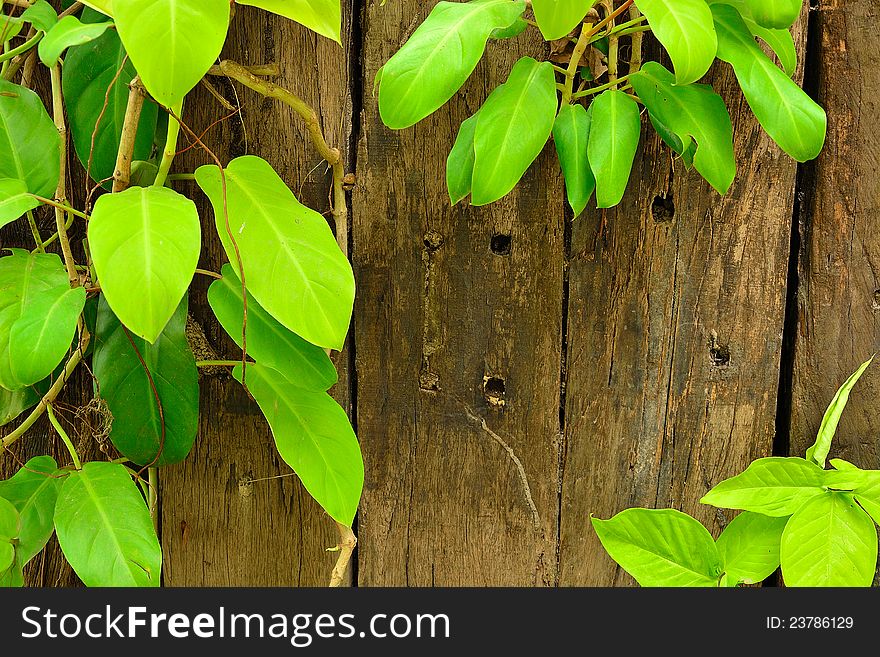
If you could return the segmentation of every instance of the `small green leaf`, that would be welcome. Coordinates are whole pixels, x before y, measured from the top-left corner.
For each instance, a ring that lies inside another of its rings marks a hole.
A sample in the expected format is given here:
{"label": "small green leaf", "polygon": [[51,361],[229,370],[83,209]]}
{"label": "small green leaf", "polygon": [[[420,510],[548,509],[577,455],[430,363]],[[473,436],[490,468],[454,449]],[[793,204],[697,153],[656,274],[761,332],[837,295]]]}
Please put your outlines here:
{"label": "small green leaf", "polygon": [[393,130],[407,128],[436,111],[452,97],[470,76],[483,54],[487,42],[494,30],[508,28],[520,18],[526,7],[525,1],[497,0],[473,0],[469,2],[439,2],[408,40],[377,74],[379,85],[379,111],[384,124]]}
{"label": "small green leaf", "polygon": [[596,187],[596,182],[589,164],[587,153],[591,124],[591,116],[583,106],[564,104],[555,121],[553,129],[553,137],[561,167],[564,175],[567,198],[576,218],[585,208]]}
{"label": "small green leaf", "polygon": [[[347,526],[353,522],[362,491],[364,476],[364,469],[359,445],[344,410],[325,392],[304,389],[290,382],[280,373],[258,364],[249,364],[245,372],[247,389],[257,401],[270,426],[281,458],[296,472],[306,489],[334,520]],[[239,364],[233,371],[233,376],[241,382],[242,368]]]}
{"label": "small green leaf", "polygon": [[51,456],[38,456],[31,459],[10,478],[0,482],[0,498],[6,499],[14,505],[21,518],[21,528],[16,552],[20,565],[24,565],[40,552],[49,540],[54,530],[54,511],[57,497],[63,478],[58,475],[57,463]]}
{"label": "small green leaf", "polygon": [[661,124],[678,138],[681,148],[673,148],[680,153],[686,152],[692,142],[697,143],[693,158],[693,166],[721,194],[726,193],[733,181],[736,171],[731,120],[723,99],[707,85],[676,85],[673,75],[658,62],[647,62],[639,72],[630,78],[631,84],[648,110],[651,119],[655,126]]}
{"label": "small green leaf", "polygon": [[121,193],[100,196],[96,203],[88,225],[88,236],[95,268],[108,303],[120,320],[136,335],[154,343],[179,305],[194,275],[201,249],[201,232],[198,214],[194,202],[165,187],[131,188]]}
{"label": "small green leaf", "polygon": [[113,11],[120,37],[147,90],[162,106],[173,107],[181,103],[184,97],[202,78],[219,57],[228,30],[230,15],[230,0],[126,0],[115,5]]}
{"label": "small green leaf", "polygon": [[16,555],[15,545],[13,541],[17,539],[21,527],[20,518],[18,512],[13,504],[0,496],[0,573],[4,573],[12,567],[15,561]]}
{"label": "small green leaf", "polygon": [[16,418],[24,411],[38,403],[40,396],[34,391],[30,387],[26,387],[19,390],[13,391],[0,387],[0,427],[4,426]]}
{"label": "small green leaf", "polygon": [[847,403],[852,389],[873,361],[873,357],[861,365],[843,384],[837,391],[825,413],[819,429],[816,441],[806,452],[806,459],[816,463],[821,467],[825,467],[825,461],[827,457],[841,417]]}
{"label": "small green leaf", "polygon": [[826,113],[807,94],[769,59],[758,45],[743,19],[734,7],[717,3],[711,7],[718,36],[718,58],[732,65],[746,99],[757,119],[770,136],[785,152],[798,161],[802,162],[814,159],[819,153],[824,145],[827,123]]}
{"label": "small green leaf", "polygon": [[[97,391],[105,400],[113,418],[110,439],[122,454],[140,466],[154,462],[161,444],[162,450],[156,465],[160,466],[182,461],[192,449],[198,427],[199,391],[195,360],[186,338],[187,300],[183,299],[154,345],[134,336],[128,336],[103,297],[99,304],[93,367],[98,386]],[[144,364],[149,370],[153,383],[147,375]],[[161,404],[161,413],[156,398],[157,393]]]}
{"label": "small green leaf", "polygon": [[49,32],[58,21],[58,15],[53,7],[45,0],[37,0],[21,14],[21,19],[30,23],[37,30],[44,32]]}
{"label": "small green leaf", "polygon": [[478,206],[496,201],[510,192],[540,153],[551,134],[558,106],[553,68],[549,62],[539,62],[529,57],[523,57],[514,66],[506,82],[495,89],[489,96],[478,113],[474,136],[474,166],[472,190],[472,203]]}
{"label": "small green leaf", "polygon": [[[280,372],[291,382],[303,388],[325,391],[337,383],[338,377],[335,367],[325,350],[306,341],[283,326],[268,313],[248,293],[247,298],[247,353],[259,363]],[[219,322],[238,346],[242,347],[243,304],[241,283],[231,266],[227,264],[221,270],[223,278],[213,282],[208,291],[208,301]]]}
{"label": "small green leaf", "polygon": [[599,208],[608,208],[616,205],[621,201],[628,183],[633,163],[638,147],[641,129],[640,111],[637,103],[623,92],[615,90],[607,90],[594,99],[590,106],[591,124],[588,148],[588,159],[596,181],[597,204]]}
{"label": "small green leaf", "polygon": [[63,51],[72,46],[81,45],[94,40],[101,36],[112,24],[104,22],[89,24],[83,24],[75,16],[65,16],[51,29],[39,43],[38,52],[40,59],[45,66],[52,67],[58,61]]}
{"label": "small green leaf", "polygon": [[754,20],[760,25],[767,28],[786,29],[792,26],[800,16],[803,0],[746,0]]}
{"label": "small green leaf", "polygon": [[461,125],[455,142],[447,159],[446,172],[447,188],[451,203],[454,205],[465,198],[471,193],[474,167],[474,136],[479,114],[477,113],[464,121]]}
{"label": "small green leaf", "polygon": [[2,178],[0,182],[0,228],[16,220],[29,211],[39,206],[40,202],[28,193],[26,183],[20,179]]}
{"label": "small green leaf", "polygon": [[14,38],[19,35],[24,26],[24,21],[22,21],[20,17],[12,16],[6,14],[0,13],[0,44],[6,43],[10,41]]}
{"label": "small green leaf", "polygon": [[326,221],[320,214],[301,204],[269,163],[259,157],[245,156],[231,161],[225,170],[226,200],[224,204],[220,170],[214,165],[200,167],[195,173],[197,182],[212,202],[218,234],[236,274],[240,275],[236,246],[243,264],[247,288],[259,304],[285,327],[315,345],[341,351],[349,327],[355,292],[355,281],[350,264],[340,249]]}
{"label": "small green leaf", "polygon": [[254,6],[288,18],[316,32],[341,44],[341,9],[340,0],[237,0],[237,4]]}
{"label": "small green leaf", "polygon": [[501,28],[493,30],[490,36],[491,39],[500,40],[514,38],[526,31],[529,26],[528,22],[521,18],[519,18],[507,28]]}
{"label": "small green leaf", "polygon": [[65,556],[78,576],[87,586],[120,587],[129,586],[158,587],[160,583],[162,553],[145,501],[124,465],[102,462],[85,463],[82,470],[72,472],[62,486],[57,502],[54,519],[59,542]]}
{"label": "small green leaf", "polygon": [[711,12],[705,0],[636,0],[636,4],[647,19],[653,33],[666,49],[674,65],[676,83],[682,85],[697,81],[706,73],[714,60],[718,43]]}
{"label": "small green leaf", "polygon": [[566,36],[582,22],[590,8],[595,2],[584,0],[532,0],[532,5],[535,15],[535,19],[542,34],[546,40],[555,40]]}
{"label": "small green leaf", "polygon": [[783,531],[788,521],[788,517],[772,517],[746,511],[734,518],[718,538],[717,545],[728,579],[732,585],[758,583],[771,575],[780,566],[780,544]]}
{"label": "small green leaf", "polygon": [[776,517],[791,516],[812,498],[825,493],[825,472],[815,464],[799,458],[789,457],[770,457],[754,460],[743,473],[722,482],[713,488],[701,499],[701,503],[723,508],[741,509]]}
{"label": "small green leaf", "polygon": [[712,537],[702,524],[690,516],[673,509],[654,510],[633,508],[621,512],[609,520],[591,519],[594,528],[603,546],[614,560],[644,587],[706,587],[717,586],[722,570],[721,560]]}
{"label": "small green leaf", "polygon": [[874,470],[863,471],[850,463],[841,459],[831,459],[829,463],[839,472],[847,476],[848,481],[835,483],[846,483],[850,484],[847,488],[853,491],[855,499],[862,507],[876,522],[880,525],[880,471]]}
{"label": "small green leaf", "polygon": [[878,545],[877,533],[873,521],[848,495],[841,493],[828,493],[811,499],[790,519],[782,535],[781,552],[782,573],[786,585],[790,587],[868,587],[872,583],[877,563]]}

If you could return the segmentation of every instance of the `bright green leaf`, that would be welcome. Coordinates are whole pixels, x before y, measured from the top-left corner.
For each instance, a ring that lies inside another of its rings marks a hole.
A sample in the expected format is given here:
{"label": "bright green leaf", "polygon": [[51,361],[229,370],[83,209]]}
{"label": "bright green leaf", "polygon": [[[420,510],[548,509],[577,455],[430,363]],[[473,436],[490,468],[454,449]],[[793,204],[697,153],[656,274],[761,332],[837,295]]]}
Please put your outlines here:
{"label": "bright green leaf", "polygon": [[527,30],[529,25],[524,18],[518,18],[516,21],[506,28],[500,28],[492,31],[490,38],[496,40],[509,39],[518,36]]}
{"label": "bright green leaf", "polygon": [[149,187],[145,188],[131,188],[121,193],[100,196],[94,208],[88,226],[88,236],[95,268],[108,303],[120,320],[136,335],[154,343],[175,311],[189,286],[196,268],[201,248],[201,232],[198,214],[194,202],[167,188]]}
{"label": "bright green leaf", "polygon": [[702,524],[690,516],[673,509],[654,510],[634,508],[625,510],[608,520],[591,518],[593,526],[603,546],[614,560],[644,587],[705,587],[716,586],[722,571],[722,563],[712,537]]}
{"label": "bright green leaf", "polygon": [[790,587],[866,587],[871,585],[877,563],[878,546],[877,533],[873,521],[848,495],[840,493],[828,493],[809,500],[789,521],[782,536],[781,553],[782,574],[786,585]]}
{"label": "bright green leaf", "polygon": [[788,517],[772,517],[746,511],[734,518],[718,538],[717,547],[729,580],[734,585],[741,583],[751,584],[760,582],[771,575],[780,566],[780,544],[783,531],[788,521]]}
{"label": "bright green leaf", "polygon": [[54,530],[54,510],[62,479],[58,474],[56,461],[51,456],[38,456],[31,459],[10,478],[0,482],[0,496],[13,504],[19,513],[21,520],[17,557],[22,566],[39,553],[49,540]]}
{"label": "bright green leaf", "polygon": [[595,189],[596,182],[589,164],[587,153],[591,124],[591,116],[583,106],[564,104],[555,121],[553,129],[553,137],[561,167],[563,171],[568,201],[576,217],[582,213]]}
{"label": "bright green leaf", "polygon": [[12,567],[15,561],[16,555],[16,550],[13,541],[18,537],[21,525],[18,512],[13,504],[0,496],[0,573],[4,573]]}
{"label": "bright green leaf", "polygon": [[520,18],[526,6],[524,1],[498,0],[474,0],[470,2],[438,2],[430,14],[394,56],[378,71],[380,116],[387,127],[394,129],[407,128],[434,112],[449,100],[471,75],[482,56],[487,42],[493,31],[509,27]]}
{"label": "bright green leaf", "polygon": [[707,72],[714,60],[718,44],[711,12],[705,0],[636,0],[636,4],[647,19],[653,33],[666,49],[674,65],[676,84],[687,84],[697,81]]}
{"label": "bright green leaf", "polygon": [[55,511],[55,526],[62,551],[79,578],[88,586],[135,586],[158,587],[160,582],[162,554],[150,515],[143,498],[124,465],[101,462],[91,462],[84,465],[82,470],[72,472],[61,488]]}
{"label": "bright green leaf", "polygon": [[575,28],[580,25],[591,7],[595,2],[587,0],[532,0],[532,5],[535,15],[535,19],[541,32],[546,40],[554,40],[567,36]]}
{"label": "bright green leaf", "polygon": [[[145,465],[154,461],[161,445],[162,449],[157,465],[165,465],[182,461],[191,450],[197,432],[199,400],[198,375],[193,355],[186,338],[187,301],[183,299],[154,345],[134,336],[130,338],[102,297],[98,310],[93,369],[98,384],[97,391],[106,402],[113,417],[110,439],[120,452],[135,463]],[[141,359],[147,366],[153,381],[152,386]],[[161,416],[155,394],[160,398],[162,412]],[[165,431],[163,440],[163,417]]]}
{"label": "bright green leaf", "polygon": [[24,21],[19,17],[6,14],[0,13],[0,44],[6,43],[16,37],[20,33],[24,26]]}
{"label": "bright green leaf", "polygon": [[506,82],[495,89],[489,96],[478,113],[474,136],[474,167],[472,187],[472,204],[479,206],[494,202],[510,192],[542,150],[552,131],[558,106],[553,68],[549,62],[540,62],[524,56],[514,66]]}
{"label": "bright green leaf", "polygon": [[593,100],[590,107],[591,125],[588,148],[588,159],[596,181],[597,204],[599,208],[613,207],[621,201],[628,183],[640,136],[641,128],[640,111],[637,103],[623,92],[615,90],[609,90],[601,94]]}
{"label": "bright green leaf", "polygon": [[[247,351],[258,363],[281,373],[291,382],[303,388],[326,391],[337,382],[338,376],[335,368],[325,350],[306,341],[283,326],[268,313],[248,293],[247,298]],[[213,282],[208,291],[208,301],[219,322],[238,346],[242,347],[243,304],[241,283],[231,266],[227,264],[221,269],[223,278]]]}
{"label": "bright green leaf", "polygon": [[24,581],[22,568],[23,568],[16,555],[12,565],[4,572],[0,570],[0,588],[8,588],[12,587],[19,588],[24,585]]}
{"label": "bright green leaf", "polygon": [[40,396],[29,387],[23,388],[19,390],[13,391],[0,387],[0,428],[19,416],[22,412],[38,403]]}
{"label": "bright green leaf", "polygon": [[2,178],[0,182],[0,228],[16,220],[29,211],[39,206],[40,202],[28,193],[26,183],[20,179]]}
{"label": "bright green leaf", "polygon": [[58,15],[52,6],[45,0],[37,0],[21,14],[21,19],[32,24],[35,29],[44,32],[48,32],[58,22]]}
{"label": "bright green leaf", "polygon": [[765,42],[774,51],[783,69],[789,77],[793,76],[796,70],[797,62],[797,52],[792,33],[787,29],[773,29],[760,26],[752,17],[749,5],[751,0],[710,0],[709,4],[725,4],[736,7],[751,33]]}
{"label": "bright green leaf", "polygon": [[113,16],[112,5],[112,0],[81,0],[83,4],[90,8],[107,16],[111,17]]}
{"label": "bright green leaf", "polygon": [[314,31],[341,44],[341,7],[340,0],[238,0],[237,4],[254,6],[286,17],[297,22]]}
{"label": "bright green leaf", "polygon": [[751,15],[758,24],[767,28],[786,29],[792,26],[800,16],[803,0],[745,0],[751,11]]}
{"label": "bright green leaf", "polygon": [[[349,527],[356,513],[364,482],[364,467],[358,442],[344,410],[325,392],[308,390],[291,383],[280,373],[258,364],[249,364],[245,372],[247,388],[256,400],[268,421],[281,457],[296,473],[307,490],[332,518]],[[242,368],[239,364],[233,371],[234,377],[241,382]]]}
{"label": "bright green leaf", "polygon": [[219,56],[227,34],[230,16],[230,0],[126,0],[115,4],[113,11],[120,37],[147,90],[162,106],[173,107],[182,102],[184,97],[203,77]]}
{"label": "bright green leaf", "polygon": [[474,137],[479,113],[463,121],[461,125],[455,142],[447,159],[446,174],[447,188],[451,203],[454,205],[471,194],[474,164]]}
{"label": "bright green leaf", "polygon": [[827,123],[826,113],[807,94],[769,59],[758,45],[748,27],[735,8],[728,5],[718,4],[711,6],[718,35],[718,58],[732,65],[746,99],[757,119],[770,136],[785,152],[798,161],[802,162],[816,158],[824,145]]}
{"label": "bright green leaf", "polygon": [[741,474],[721,482],[707,493],[700,502],[722,508],[741,509],[776,517],[788,516],[793,514],[812,498],[825,493],[825,472],[816,465],[803,459],[791,457],[769,457],[756,460]]}
{"label": "bright green leaf", "polygon": [[[834,481],[833,484],[845,483],[850,485],[845,487],[853,492],[856,500],[875,521],[880,525],[880,471],[874,470],[863,471],[850,463],[841,459],[831,459],[829,463],[839,472],[848,476],[846,481]],[[834,488],[840,489],[844,487],[838,485]]]}
{"label": "bright green leaf", "polygon": [[75,16],[66,16],[59,21],[45,36],[40,42],[38,48],[39,58],[45,66],[52,67],[58,61],[63,51],[72,46],[81,45],[93,41],[102,35],[111,24],[104,22],[89,24],[83,24]]}
{"label": "bright green leaf", "polygon": [[236,274],[240,275],[236,245],[243,264],[247,288],[260,305],[283,325],[306,340],[321,347],[341,350],[348,330],[354,299],[355,285],[351,266],[339,247],[326,221],[320,214],[301,204],[268,162],[258,157],[246,156],[232,160],[225,171],[226,197],[229,225],[227,230],[220,171],[216,166],[202,166],[196,172],[196,180],[212,202],[218,234]]}

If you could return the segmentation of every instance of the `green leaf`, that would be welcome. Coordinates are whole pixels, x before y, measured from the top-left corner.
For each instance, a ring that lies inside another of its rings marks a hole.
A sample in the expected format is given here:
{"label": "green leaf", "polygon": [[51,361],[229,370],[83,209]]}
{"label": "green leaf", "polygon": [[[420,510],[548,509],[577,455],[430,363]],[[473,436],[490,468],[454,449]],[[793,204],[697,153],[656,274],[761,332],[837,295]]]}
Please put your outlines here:
{"label": "green leaf", "polygon": [[843,384],[836,392],[823,417],[815,443],[806,451],[806,459],[824,467],[826,459],[830,450],[832,441],[835,435],[840,419],[848,401],[851,390],[873,361],[873,357],[861,365]]}
{"label": "green leaf", "polygon": [[52,6],[45,0],[37,0],[21,14],[21,19],[30,23],[37,30],[44,32],[48,32],[58,22],[58,15]]}
{"label": "green leaf", "polygon": [[24,581],[22,567],[16,555],[16,556],[11,566],[4,572],[0,570],[0,588],[8,588],[13,587],[18,588],[23,587]]}
{"label": "green leaf", "polygon": [[532,5],[538,26],[545,40],[555,40],[566,36],[582,22],[590,8],[595,2],[584,0],[532,0]]}
{"label": "green leaf", "polygon": [[341,9],[340,0],[237,0],[237,4],[254,6],[288,18],[297,22],[312,30],[341,44]]}
{"label": "green leaf", "polygon": [[21,525],[19,515],[14,505],[0,496],[0,573],[4,573],[12,567],[15,561],[16,555],[16,551],[14,541],[17,539]]}
{"label": "green leaf", "polygon": [[789,77],[793,76],[796,70],[797,62],[797,51],[791,32],[787,29],[773,29],[761,26],[753,19],[749,5],[750,0],[710,0],[709,4],[725,4],[736,8],[740,14],[751,33],[765,42],[774,52],[779,59],[779,63]]}
{"label": "green leaf", "polygon": [[0,182],[0,228],[16,220],[29,211],[39,206],[40,202],[28,193],[26,183],[20,179],[2,178]]}
{"label": "green leaf", "polygon": [[810,500],[790,519],[782,535],[781,552],[782,573],[786,585],[790,587],[868,587],[872,583],[877,562],[878,547],[877,534],[873,521],[848,495],[841,493],[829,493]]}
{"label": "green leaf", "polygon": [[39,43],[38,52],[40,59],[45,66],[52,67],[57,63],[63,51],[72,46],[81,45],[94,40],[101,36],[111,24],[104,22],[89,24],[83,24],[75,16],[65,16],[51,29]]}
{"label": "green leaf", "polygon": [[874,470],[863,471],[850,463],[841,459],[831,459],[830,463],[838,471],[847,476],[848,481],[835,483],[849,483],[848,488],[853,491],[855,499],[862,507],[876,522],[880,525],[880,471]]}
{"label": "green leaf", "polygon": [[472,204],[479,206],[496,201],[510,192],[540,153],[551,134],[558,106],[553,68],[549,62],[539,62],[529,57],[523,57],[514,66],[506,82],[495,89],[489,96],[479,111],[474,136],[474,169],[472,187]]}
{"label": "green leaf", "polygon": [[803,0],[746,0],[754,20],[760,25],[767,28],[786,29],[792,26],[800,16]]}
{"label": "green leaf", "polygon": [[77,320],[85,302],[85,292],[81,287],[71,291],[65,268],[56,254],[40,254],[14,249],[11,255],[0,258],[0,386],[9,390],[17,390],[35,383],[49,376],[68,351],[76,329]]}
{"label": "green leaf", "polygon": [[131,188],[121,193],[100,196],[96,203],[88,225],[88,237],[95,268],[108,303],[120,320],[136,335],[154,343],[180,303],[194,275],[201,249],[201,229],[195,203],[166,187]]}
{"label": "green leaf", "polygon": [[590,105],[591,125],[588,147],[588,159],[596,181],[597,204],[599,208],[608,208],[616,205],[621,201],[628,183],[640,136],[641,128],[640,111],[637,103],[623,92],[615,90],[607,90],[594,99]]}
{"label": "green leaf", "polygon": [[113,11],[120,37],[147,90],[161,105],[173,107],[181,103],[185,95],[197,84],[219,57],[228,30],[230,15],[230,0],[127,0],[114,5]]}
{"label": "green leaf", "polygon": [[716,586],[722,571],[721,560],[712,537],[702,524],[688,515],[672,509],[653,510],[635,508],[625,510],[608,520],[591,519],[594,528],[603,546],[614,560],[644,587],[705,587]]}
{"label": "green leaf", "polygon": [[654,125],[661,124],[677,136],[684,148],[678,152],[687,151],[691,143],[696,143],[692,166],[720,193],[724,194],[729,190],[736,172],[733,144],[732,123],[723,99],[707,85],[676,85],[673,75],[658,62],[647,62],[637,74],[631,77],[630,81],[639,97],[645,104]]}
{"label": "green leaf", "polygon": [[465,198],[471,193],[474,167],[474,138],[479,112],[464,121],[461,125],[455,142],[447,159],[446,174],[447,188],[451,203],[454,205]]}
{"label": "green leaf", "polygon": [[785,152],[798,161],[802,162],[816,158],[824,145],[827,123],[826,113],[809,96],[765,55],[736,9],[728,5],[716,4],[711,7],[718,35],[718,58],[732,65],[746,99],[757,119],[770,136]]}
{"label": "green leaf", "polygon": [[470,76],[483,54],[487,42],[493,31],[508,28],[520,18],[526,7],[525,1],[497,0],[474,0],[470,2],[439,2],[408,40],[378,73],[380,116],[387,127],[394,129],[407,128],[436,111],[452,97]]}
{"label": "green leaf", "polygon": [[20,17],[11,16],[7,14],[0,13],[0,44],[8,42],[17,36],[23,28],[24,24]]}
{"label": "green leaf", "polygon": [[750,584],[759,582],[770,576],[780,566],[780,544],[783,531],[788,521],[788,517],[772,517],[746,511],[734,518],[718,538],[717,547],[723,563],[725,572],[732,585],[743,583]]}
{"label": "green leaf", "polygon": [[120,587],[129,586],[158,587],[160,583],[162,554],[145,501],[124,465],[102,462],[85,463],[82,470],[73,472],[63,484],[58,499],[55,512],[55,527],[62,551],[79,578],[88,586]]}
{"label": "green leaf", "polygon": [[527,30],[529,26],[528,22],[522,18],[519,18],[508,27],[497,29],[492,31],[490,38],[496,40],[509,39],[518,36]]}
{"label": "green leaf", "polygon": [[[165,465],[182,461],[191,449],[197,432],[199,400],[198,375],[194,358],[186,338],[187,301],[183,300],[154,345],[131,335],[130,339],[103,297],[98,308],[96,345],[93,360],[93,371],[98,383],[97,391],[105,400],[113,417],[110,439],[120,452],[135,463],[145,465],[154,461],[161,445],[162,449],[157,465]],[[149,369],[156,390],[155,393],[143,365]],[[161,415],[156,398],[156,393],[161,401]],[[163,443],[163,418],[165,431]]]}
{"label": "green leaf", "polygon": [[770,516],[781,517],[792,515],[812,498],[825,493],[825,472],[816,465],[803,459],[791,457],[770,457],[756,460],[741,474],[721,482],[707,493],[700,501],[717,507],[748,510]]}
{"label": "green leaf", "polygon": [[[364,469],[359,445],[344,410],[326,393],[302,388],[290,382],[278,372],[258,364],[249,364],[245,375],[248,390],[256,400],[270,425],[281,458],[296,472],[306,489],[334,520],[348,526],[353,522],[362,491],[364,476]],[[233,376],[241,382],[241,364],[233,369]]]}
{"label": "green leaf", "polygon": [[4,426],[19,416],[22,412],[38,403],[40,396],[29,387],[14,391],[10,391],[0,386],[0,427]]}
{"label": "green leaf", "polygon": [[113,17],[112,6],[112,0],[81,0],[84,5],[109,17]]}
{"label": "green leaf", "polygon": [[21,527],[17,549],[17,557],[22,567],[39,553],[48,542],[54,530],[54,510],[62,479],[58,474],[57,464],[51,456],[38,456],[31,459],[9,479],[0,482],[0,498],[6,499],[14,505],[21,517]]}
{"label": "green leaf", "polygon": [[[332,361],[323,349],[308,342],[283,326],[268,313],[248,293],[247,298],[247,353],[259,363],[280,372],[290,381],[303,388],[326,391],[337,382],[338,376]],[[219,322],[238,346],[242,347],[243,304],[241,283],[231,266],[227,264],[221,270],[223,278],[213,282],[208,291],[208,301]]]}
{"label": "green leaf", "polygon": [[596,182],[589,164],[587,153],[591,124],[591,116],[583,106],[564,104],[555,121],[553,129],[553,137],[561,167],[564,175],[567,198],[576,218],[585,208],[596,187]]}
{"label": "green leaf", "polygon": [[60,148],[60,135],[38,96],[27,88],[0,79],[0,178],[11,178],[24,181],[29,192],[48,198],[53,197],[58,183],[60,167],[60,155],[56,157]]}
{"label": "green leaf", "polygon": [[196,172],[196,180],[212,202],[218,234],[236,274],[240,275],[236,244],[244,267],[247,289],[261,306],[287,328],[313,344],[338,350],[342,349],[350,321],[354,298],[355,286],[351,265],[339,248],[327,223],[320,214],[301,204],[280,177],[265,160],[251,155],[232,160],[225,171],[229,231],[226,226],[220,170],[214,166],[202,166]]}
{"label": "green leaf", "polygon": [[[115,30],[110,30],[90,43],[72,48],[68,51],[62,72],[62,84],[64,100],[70,123],[70,131],[77,156],[85,169],[89,170],[91,178],[97,182],[113,177],[129,95],[128,85],[136,75],[134,67],[126,58],[126,53]],[[151,155],[159,107],[151,100],[147,99],[142,108],[134,145],[133,156],[135,160],[145,160]],[[110,183],[104,185],[109,189]]]}
{"label": "green leaf", "polygon": [[705,75],[715,59],[718,43],[710,9],[704,0],[636,0],[636,4],[647,19],[653,33],[666,49],[674,65],[676,83],[681,85],[695,82]]}

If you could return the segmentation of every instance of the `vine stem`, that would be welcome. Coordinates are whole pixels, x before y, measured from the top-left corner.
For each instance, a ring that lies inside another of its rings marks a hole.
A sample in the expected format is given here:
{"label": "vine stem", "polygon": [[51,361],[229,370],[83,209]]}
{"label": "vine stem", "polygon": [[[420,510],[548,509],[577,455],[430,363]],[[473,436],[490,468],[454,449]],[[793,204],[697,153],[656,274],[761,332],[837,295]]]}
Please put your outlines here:
{"label": "vine stem", "polygon": [[36,246],[36,250],[40,253],[45,253],[45,243],[42,239],[37,223],[32,211],[28,210],[26,214]]}
{"label": "vine stem", "polygon": [[357,538],[351,528],[341,523],[335,522],[340,536],[340,541],[336,548],[339,552],[339,556],[335,565],[331,573],[331,577],[329,587],[335,588],[344,586],[345,581],[344,577],[347,569],[357,543]]}
{"label": "vine stem", "polygon": [[63,441],[73,461],[76,470],[82,470],[82,465],[76,450],[70,438],[59,422],[54,412],[52,404],[48,404],[46,409],[49,420]]}
{"label": "vine stem", "polygon": [[48,205],[84,219],[89,220],[89,215],[77,210],[69,205],[62,203],[33,194],[30,195],[41,203]]}
{"label": "vine stem", "polygon": [[235,361],[231,360],[204,360],[202,361],[196,361],[196,366],[200,368],[219,367],[234,367],[242,364],[240,360]]}
{"label": "vine stem", "polygon": [[628,79],[633,74],[628,74],[623,76],[618,77],[611,81],[605,84],[587,89],[573,94],[572,99],[578,99],[616,87],[622,82]]}
{"label": "vine stem", "polygon": [[159,494],[158,489],[159,482],[158,479],[158,467],[150,467],[148,470],[148,506],[155,530],[158,536],[160,521],[158,511]]}
{"label": "vine stem", "polygon": [[156,178],[153,185],[159,187],[164,186],[177,151],[177,146],[180,130],[180,123],[175,117],[182,117],[182,112],[183,102],[182,101],[171,107],[171,115],[175,120],[169,120],[165,144],[162,158]]}
{"label": "vine stem", "polygon": [[26,52],[39,43],[43,37],[43,33],[40,32],[20,45],[0,55],[0,62],[5,62],[21,54]]}
{"label": "vine stem", "polygon": [[67,204],[66,195],[67,152],[67,130],[65,121],[61,83],[61,65],[56,63],[50,71],[52,92],[54,121],[60,137],[60,174],[55,196],[55,208],[56,228],[66,267],[69,278],[70,286],[74,288],[79,286],[79,280],[67,233],[65,211],[61,208]]}
{"label": "vine stem", "polygon": [[142,109],[146,96],[146,91],[141,82],[139,77],[135,77],[129,85],[129,95],[127,103],[113,177],[112,193],[117,193],[126,190],[130,184],[131,168],[135,141]]}

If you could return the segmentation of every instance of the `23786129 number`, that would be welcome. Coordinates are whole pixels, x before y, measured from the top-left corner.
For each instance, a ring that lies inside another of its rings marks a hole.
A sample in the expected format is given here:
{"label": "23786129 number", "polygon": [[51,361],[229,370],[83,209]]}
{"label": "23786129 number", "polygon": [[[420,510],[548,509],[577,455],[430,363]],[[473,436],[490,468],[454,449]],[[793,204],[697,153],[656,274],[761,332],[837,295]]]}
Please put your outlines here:
{"label": "23786129 number", "polygon": [[846,616],[831,617],[825,616],[792,616],[787,619],[773,616],[767,618],[767,629],[852,629],[854,625],[854,618]]}

